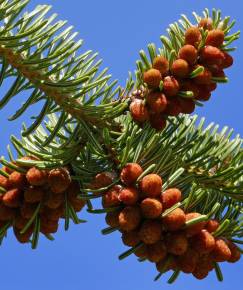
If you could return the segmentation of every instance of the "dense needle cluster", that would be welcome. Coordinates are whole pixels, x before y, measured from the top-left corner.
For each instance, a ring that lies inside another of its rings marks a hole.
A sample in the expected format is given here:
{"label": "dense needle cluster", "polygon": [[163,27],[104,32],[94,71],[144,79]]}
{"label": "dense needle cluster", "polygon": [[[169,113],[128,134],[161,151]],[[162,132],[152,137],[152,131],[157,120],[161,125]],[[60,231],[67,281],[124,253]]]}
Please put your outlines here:
{"label": "dense needle cluster", "polygon": [[[67,208],[79,212],[86,203],[78,197],[80,191],[79,184],[71,180],[69,169],[63,167],[50,170],[41,170],[35,167],[28,168],[22,165],[23,172],[19,172],[9,167],[4,166],[0,171],[5,174],[0,176],[0,229],[4,234],[8,228],[12,226],[15,236],[20,243],[25,243],[29,242],[37,222],[39,223],[39,230],[42,234],[47,235],[54,233],[58,230],[59,219],[65,217]],[[32,157],[23,157],[24,160],[34,159]]]}
{"label": "dense needle cluster", "polygon": [[188,114],[192,113],[195,109],[195,101],[209,101],[212,92],[217,88],[217,82],[225,81],[225,75],[224,70],[233,64],[233,58],[227,52],[222,49],[225,37],[224,31],[218,28],[214,29],[210,18],[204,18],[199,22],[198,27],[194,26],[187,29],[184,36],[185,40],[183,46],[179,49],[177,57],[170,65],[168,59],[161,55],[155,56],[151,68],[143,73],[143,81],[147,88],[146,95],[132,97],[132,101],[130,105],[130,111],[132,116],[135,121],[141,124],[149,120],[152,127],[158,130],[162,130],[166,125],[166,118],[169,116],[177,116],[181,113]]}
{"label": "dense needle cluster", "polygon": [[[189,212],[185,211],[181,208],[182,192],[177,188],[169,188],[162,192],[162,180],[160,176],[156,174],[151,174],[143,175],[143,169],[138,163],[129,163],[120,171],[120,184],[113,185],[108,191],[103,194],[102,201],[103,208],[107,210],[106,218],[106,222],[111,228],[116,228],[122,232],[122,240],[124,244],[130,247],[134,247],[134,254],[141,259],[146,259],[155,264],[158,271],[162,273],[171,270],[179,270],[185,273],[190,273],[198,279],[202,279],[206,277],[210,271],[215,268],[215,263],[227,261],[233,263],[240,259],[240,252],[236,245],[226,238],[217,235],[217,230],[221,225],[216,219],[200,219],[204,216],[197,212]],[[98,175],[96,179],[101,181],[101,175],[103,181],[102,186],[107,185],[112,183],[112,179],[109,180],[108,176],[112,177],[106,172]]]}

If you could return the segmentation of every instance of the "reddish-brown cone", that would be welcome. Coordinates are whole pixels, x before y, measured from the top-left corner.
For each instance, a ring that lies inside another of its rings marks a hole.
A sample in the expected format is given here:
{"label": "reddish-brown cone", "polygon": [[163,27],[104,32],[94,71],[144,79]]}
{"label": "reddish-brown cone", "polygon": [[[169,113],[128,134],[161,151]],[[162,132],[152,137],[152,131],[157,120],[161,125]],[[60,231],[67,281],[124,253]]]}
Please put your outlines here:
{"label": "reddish-brown cone", "polygon": [[216,220],[209,220],[206,225],[205,229],[210,233],[211,233],[217,230],[219,226],[219,222]]}
{"label": "reddish-brown cone", "polygon": [[152,198],[145,198],[141,203],[141,209],[142,213],[145,218],[151,218],[151,219],[159,217],[161,215],[162,211],[163,208],[161,203],[159,200]]}
{"label": "reddish-brown cone", "polygon": [[199,27],[203,28],[205,30],[212,30],[213,28],[213,22],[211,18],[202,18],[199,23],[198,26]]}
{"label": "reddish-brown cone", "polygon": [[180,98],[179,99],[181,110],[181,112],[185,114],[190,114],[194,112],[195,108],[195,103],[192,99]]}
{"label": "reddish-brown cone", "polygon": [[214,30],[209,31],[206,39],[206,45],[210,45],[212,46],[219,47],[223,44],[224,40],[224,32],[222,30],[218,29],[214,29]]}
{"label": "reddish-brown cone", "polygon": [[108,208],[110,207],[117,206],[121,203],[118,197],[120,192],[122,188],[120,185],[114,185],[102,198],[102,204],[104,208]]}
{"label": "reddish-brown cone", "polygon": [[86,203],[86,201],[81,199],[77,197],[76,200],[74,200],[70,201],[70,203],[73,208],[75,212],[80,212],[82,210]]}
{"label": "reddish-brown cone", "polygon": [[124,244],[130,247],[133,247],[137,245],[140,241],[139,235],[137,231],[131,231],[129,232],[123,232],[122,235],[122,240]]}
{"label": "reddish-brown cone", "polygon": [[45,194],[44,190],[40,188],[31,186],[32,187],[27,188],[24,193],[24,198],[26,202],[31,203],[35,203],[41,201]]}
{"label": "reddish-brown cone", "polygon": [[187,44],[182,47],[181,47],[179,51],[178,56],[180,59],[184,59],[186,61],[191,65],[192,65],[196,62],[198,55],[197,49],[192,45],[188,44]]}
{"label": "reddish-brown cone", "polygon": [[176,231],[178,230],[184,225],[186,220],[186,216],[183,210],[179,208],[178,208],[174,210],[173,211],[163,218],[163,224],[168,231]]}
{"label": "reddish-brown cone", "polygon": [[199,89],[199,93],[197,97],[196,98],[197,100],[204,101],[208,101],[210,99],[211,95],[210,91],[208,89],[205,85],[200,85]]}
{"label": "reddish-brown cone", "polygon": [[119,193],[119,197],[118,195],[119,200],[125,204],[126,205],[133,205],[137,202],[139,197],[139,193],[137,189],[133,187],[125,187],[127,188],[123,188]]}
{"label": "reddish-brown cone", "polygon": [[182,195],[180,190],[177,188],[169,188],[162,193],[161,198],[163,206],[163,209],[167,209],[171,207],[181,200]]}
{"label": "reddish-brown cone", "polygon": [[128,163],[122,168],[120,176],[121,180],[121,181],[127,185],[131,185],[136,182],[137,178],[142,174],[143,170],[141,166],[139,164],[135,163]]}
{"label": "reddish-brown cone", "polygon": [[160,176],[156,174],[148,174],[142,178],[140,185],[141,191],[148,197],[156,197],[160,195],[161,194],[162,184],[162,180]]}
{"label": "reddish-brown cone", "polygon": [[152,68],[145,72],[144,71],[143,78],[144,82],[148,85],[148,87],[154,88],[158,88],[162,79],[160,71],[156,69]]}
{"label": "reddish-brown cone", "polygon": [[167,250],[170,253],[176,255],[182,255],[187,251],[188,247],[188,241],[184,233],[180,233],[176,232],[178,233],[171,233],[167,234],[165,241],[166,242]]}
{"label": "reddish-brown cone", "polygon": [[110,212],[106,214],[106,218],[105,219],[107,224],[112,227],[119,227],[119,216],[120,212],[118,211],[112,211],[114,212]]}
{"label": "reddish-brown cone", "polygon": [[208,275],[209,271],[206,269],[201,269],[200,266],[197,266],[195,270],[194,270],[192,274],[193,274],[193,275],[196,279],[201,280],[205,279]]}
{"label": "reddish-brown cone", "polygon": [[143,246],[139,247],[139,249],[137,249],[134,253],[137,257],[142,258],[147,258],[148,253],[147,249],[147,245],[141,245]]}
{"label": "reddish-brown cone", "polygon": [[223,63],[224,59],[224,54],[216,47],[208,45],[203,48],[202,49],[200,52],[200,59],[203,64],[210,65],[220,65]]}
{"label": "reddish-brown cone", "polygon": [[163,130],[166,126],[167,122],[166,123],[166,118],[162,115],[164,114],[150,114],[150,123],[151,127],[157,130],[158,131],[159,131]]}
{"label": "reddish-brown cone", "polygon": [[166,74],[168,72],[169,68],[169,63],[167,59],[164,57],[162,56],[158,56],[154,58],[153,63],[153,68],[159,70],[162,76]]}
{"label": "reddish-brown cone", "polygon": [[177,95],[177,94],[179,91],[179,84],[177,80],[172,76],[166,76],[163,80],[163,91],[165,94],[165,95],[169,97]]}
{"label": "reddish-brown cone", "polygon": [[220,70],[213,72],[213,77],[217,77],[224,78],[226,77],[225,73],[223,69],[220,69]]}
{"label": "reddish-brown cone", "polygon": [[8,178],[5,177],[0,174],[0,187],[5,188],[3,189],[8,189],[10,184],[9,185],[9,181]]}
{"label": "reddish-brown cone", "polygon": [[194,78],[194,82],[201,85],[206,84],[206,85],[211,83],[212,74],[210,70],[209,70],[205,67],[204,66],[204,71],[199,74]]}
{"label": "reddish-brown cone", "polygon": [[[189,237],[194,235],[198,233],[205,227],[206,223],[207,222],[202,221],[188,227],[187,226],[186,233],[188,237]],[[194,212],[190,213],[187,213],[186,216],[186,221],[187,221],[197,218],[201,216],[201,214]]]}
{"label": "reddish-brown cone", "polygon": [[167,105],[167,100],[164,94],[160,92],[151,92],[147,97],[147,103],[150,109],[153,113],[160,113],[164,111]]}
{"label": "reddish-brown cone", "polygon": [[63,208],[61,207],[55,209],[51,209],[47,207],[46,207],[42,210],[41,215],[41,217],[53,221],[58,221],[60,217],[61,217],[63,212]]}
{"label": "reddish-brown cone", "polygon": [[182,255],[177,257],[176,262],[179,269],[185,273],[191,273],[195,270],[199,257],[199,256],[198,252],[190,248],[188,248],[186,252]]}
{"label": "reddish-brown cone", "polygon": [[185,44],[189,44],[194,46],[197,47],[198,47],[199,44],[202,38],[201,33],[198,27],[191,27],[187,29],[185,33]]}
{"label": "reddish-brown cone", "polygon": [[204,253],[203,254],[211,252],[214,249],[215,245],[215,240],[213,236],[207,231],[205,230],[201,230],[198,234],[193,236],[192,241],[192,245],[194,249],[200,253]]}
{"label": "reddish-brown cone", "polygon": [[26,175],[27,180],[31,185],[38,186],[44,185],[47,181],[47,172],[45,170],[41,170],[35,167],[33,167],[29,169]]}
{"label": "reddish-brown cone", "polygon": [[22,193],[20,189],[16,188],[10,190],[5,193],[2,200],[5,205],[12,208],[16,208],[20,206],[21,205]]}
{"label": "reddish-brown cone", "polygon": [[58,168],[50,171],[48,178],[48,182],[52,192],[55,193],[62,193],[66,191],[69,186],[71,182],[71,178],[69,173],[67,169],[65,168]]}
{"label": "reddish-brown cone", "polygon": [[224,58],[224,59],[222,63],[221,67],[224,69],[228,68],[233,65],[233,57],[229,54],[227,52],[223,52]]}
{"label": "reddish-brown cone", "polygon": [[57,208],[62,204],[64,203],[64,196],[59,194],[55,194],[51,192],[50,191],[46,199],[44,204],[48,207],[52,209],[56,209]]}
{"label": "reddish-brown cone", "polygon": [[28,203],[24,202],[20,209],[21,216],[26,219],[30,219],[33,215],[36,209],[37,205],[35,204]]}
{"label": "reddish-brown cone", "polygon": [[141,213],[139,208],[135,206],[127,206],[120,212],[119,217],[119,223],[121,230],[127,231],[131,231],[136,229],[139,225],[141,220]]}
{"label": "reddish-brown cone", "polygon": [[9,176],[9,183],[11,188],[16,188],[23,189],[25,187],[26,183],[26,178],[25,174],[20,173],[16,171],[12,172]]}
{"label": "reddish-brown cone", "polygon": [[30,238],[33,232],[32,228],[29,228],[25,233],[21,234],[19,230],[15,228],[14,229],[14,233],[17,240],[21,243],[28,243],[30,240]]}
{"label": "reddish-brown cone", "polygon": [[231,252],[229,247],[225,241],[221,238],[217,238],[215,241],[215,246],[211,254],[212,259],[217,262],[223,262],[229,260],[231,257]]}
{"label": "reddish-brown cone", "polygon": [[196,84],[191,80],[187,80],[182,82],[181,83],[181,90],[184,91],[192,91],[193,93],[193,97],[196,98],[199,94],[199,89],[197,84]]}
{"label": "reddish-brown cone", "polygon": [[[109,186],[113,182],[115,178],[115,174],[112,172],[101,172],[96,175],[93,182],[92,181],[91,188],[94,189],[98,189]],[[99,194],[101,193],[96,193]]]}
{"label": "reddish-brown cone", "polygon": [[141,226],[140,230],[139,231],[139,236],[142,242],[149,245],[153,244],[157,242],[161,239],[162,233],[162,227],[161,223],[157,220],[145,220]]}
{"label": "reddish-brown cone", "polygon": [[177,116],[181,113],[182,109],[180,105],[179,98],[175,97],[174,97],[168,100],[168,102],[167,109],[166,107],[165,113],[170,116]]}
{"label": "reddish-brown cone", "polygon": [[136,99],[131,103],[129,108],[133,119],[137,122],[140,123],[142,123],[148,120],[149,116],[148,110],[147,109],[143,100]]}
{"label": "reddish-brown cone", "polygon": [[199,252],[200,258],[198,261],[197,267],[200,267],[202,269],[207,269],[205,270],[210,271],[214,269],[214,263],[209,252],[209,254],[205,254],[201,255],[200,254]]}
{"label": "reddish-brown cone", "polygon": [[177,59],[172,63],[171,70],[172,74],[176,77],[181,78],[186,78],[188,76],[189,72],[189,65],[187,61],[183,59]]}
{"label": "reddish-brown cone", "polygon": [[40,230],[43,234],[49,234],[56,233],[58,229],[58,223],[57,219],[56,221],[49,220],[43,217],[42,217],[41,221]]}
{"label": "reddish-brown cone", "polygon": [[207,90],[211,92],[214,91],[217,87],[217,83],[210,82],[212,83],[205,85],[203,85],[199,88],[203,89],[203,87],[206,91]]}
{"label": "reddish-brown cone", "polygon": [[227,261],[231,263],[234,263],[240,260],[241,256],[241,253],[238,248],[234,243],[230,241],[226,241],[227,244],[231,252],[231,256]]}
{"label": "reddish-brown cone", "polygon": [[166,257],[167,251],[165,244],[163,241],[159,241],[154,244],[150,245],[147,246],[148,256],[148,260],[152,262],[157,263],[162,260]]}
{"label": "reddish-brown cone", "polygon": [[5,204],[0,203],[0,221],[5,221],[12,220],[15,216],[15,210],[4,205]]}
{"label": "reddish-brown cone", "polygon": [[20,215],[17,215],[14,220],[14,223],[13,224],[16,229],[21,230],[23,229],[28,222],[29,220],[24,218]]}

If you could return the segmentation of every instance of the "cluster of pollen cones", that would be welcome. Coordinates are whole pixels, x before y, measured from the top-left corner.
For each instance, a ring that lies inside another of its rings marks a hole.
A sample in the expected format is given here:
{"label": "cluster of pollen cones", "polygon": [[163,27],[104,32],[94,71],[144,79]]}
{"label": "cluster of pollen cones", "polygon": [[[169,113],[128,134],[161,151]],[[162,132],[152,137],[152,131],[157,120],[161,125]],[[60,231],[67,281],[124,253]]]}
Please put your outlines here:
{"label": "cluster of pollen cones", "polygon": [[181,113],[188,114],[192,113],[195,109],[195,101],[202,101],[204,102],[209,100],[212,92],[216,89],[218,81],[225,79],[224,69],[230,67],[233,63],[233,58],[226,52],[221,49],[225,38],[224,30],[217,29],[213,29],[212,20],[209,18],[204,18],[199,22],[198,26],[192,26],[185,31],[184,40],[184,45],[179,49],[177,57],[170,65],[168,60],[164,56],[160,55],[154,58],[151,68],[144,72],[143,79],[146,89],[145,93],[141,94],[133,94],[130,106],[130,111],[134,121],[141,124],[149,120],[152,127],[157,130],[161,130],[166,127],[166,120],[168,116],[177,116]]}
{"label": "cluster of pollen cones", "polygon": [[[16,171],[12,168],[6,166],[1,169],[0,180],[0,187],[1,191],[0,198],[0,228],[8,227],[6,229],[12,226],[17,240],[22,243],[28,243],[32,236],[37,220],[39,224],[39,230],[42,234],[47,235],[57,232],[60,218],[64,218],[67,210],[67,206],[76,212],[79,212],[85,204],[84,200],[79,200],[78,196],[80,193],[79,184],[71,180],[69,169],[63,167],[50,170],[41,170],[35,167],[27,167],[26,165],[21,168],[21,172]],[[35,157],[22,157],[23,160],[36,160]]]}
{"label": "cluster of pollen cones", "polygon": [[[107,209],[106,222],[110,227],[118,229],[122,234],[122,240],[125,245],[134,248],[133,253],[141,259],[149,261],[156,264],[157,270],[161,273],[171,270],[179,270],[185,273],[190,273],[198,279],[202,279],[206,277],[210,271],[214,269],[216,263],[225,261],[233,263],[239,260],[241,255],[240,251],[234,243],[225,237],[216,235],[221,223],[214,219],[201,219],[202,215],[197,212],[189,212],[183,209],[180,202],[183,198],[181,191],[177,188],[168,188],[162,192],[162,180],[160,176],[156,174],[150,174],[144,175],[142,167],[136,163],[129,163],[120,171],[120,184],[113,185],[108,191],[103,193],[102,198],[103,209]],[[100,188],[110,185],[114,180],[113,175],[108,172],[104,172],[97,175],[94,181],[96,188]]]}

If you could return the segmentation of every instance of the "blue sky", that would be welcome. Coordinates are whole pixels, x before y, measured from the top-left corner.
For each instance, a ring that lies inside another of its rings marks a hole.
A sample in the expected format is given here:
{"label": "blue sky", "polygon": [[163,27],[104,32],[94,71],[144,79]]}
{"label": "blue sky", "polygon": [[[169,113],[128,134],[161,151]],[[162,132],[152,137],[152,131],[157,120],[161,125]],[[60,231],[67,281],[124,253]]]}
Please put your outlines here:
{"label": "blue sky", "polygon": [[[222,266],[225,279],[223,283],[218,283],[213,272],[206,280],[200,282],[189,276],[182,275],[174,285],[168,286],[165,278],[154,284],[153,279],[156,272],[152,265],[148,263],[138,263],[134,257],[129,257],[126,261],[119,262],[117,256],[126,248],[121,245],[119,233],[103,237],[99,232],[105,225],[103,216],[88,215],[84,212],[81,216],[88,219],[88,223],[77,226],[72,226],[68,232],[59,231],[53,243],[41,238],[38,250],[32,251],[29,246],[22,246],[15,241],[10,233],[0,249],[1,273],[1,287],[5,290],[74,290],[78,289],[93,290],[104,289],[108,290],[135,289],[145,290],[150,289],[166,289],[181,290],[194,288],[198,290],[203,289],[226,290],[236,287],[240,288],[240,282],[243,264],[243,260],[235,265],[227,264]],[[242,13],[243,9],[243,2],[239,0],[223,1],[216,0],[212,1],[189,0],[185,1],[173,0],[166,1],[150,0],[97,1],[57,0],[31,0],[30,8],[38,4],[53,4],[53,11],[58,13],[61,19],[67,19],[80,33],[80,37],[85,40],[85,48],[99,52],[104,61],[104,65],[110,67],[110,72],[124,84],[128,70],[133,71],[139,50],[146,47],[147,43],[152,42],[159,44],[159,36],[165,33],[168,25],[178,19],[180,14],[190,15],[192,11],[201,12],[203,8],[221,8],[223,15],[229,15],[237,20],[236,29],[242,29],[243,25]],[[196,113],[207,118],[207,123],[212,122],[218,123],[222,127],[226,125],[234,128],[236,133],[243,134],[242,110],[243,106],[242,87],[242,71],[243,63],[242,54],[243,46],[242,39],[237,41],[238,51],[234,52],[235,64],[227,73],[231,81],[227,84],[220,85],[210,101],[204,108],[198,108]],[[0,151],[1,155],[6,154],[6,146],[9,142],[10,134],[19,134],[21,123],[25,117],[13,123],[7,122],[7,116],[14,112],[21,100],[20,96],[18,100],[10,102],[8,108],[4,109],[0,115],[1,129],[1,144]],[[0,90],[0,95],[6,90],[8,86],[3,86]]]}

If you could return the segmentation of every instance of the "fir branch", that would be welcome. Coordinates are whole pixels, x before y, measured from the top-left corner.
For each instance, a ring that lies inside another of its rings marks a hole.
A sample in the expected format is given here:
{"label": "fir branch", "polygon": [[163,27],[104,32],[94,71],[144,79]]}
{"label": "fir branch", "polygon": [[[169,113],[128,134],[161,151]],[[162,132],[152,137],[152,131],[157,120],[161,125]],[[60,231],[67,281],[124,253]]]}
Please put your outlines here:
{"label": "fir branch", "polygon": [[[45,115],[55,112],[66,112],[78,120],[86,121],[97,126],[106,126],[127,107],[126,102],[121,102],[120,95],[125,92],[118,86],[116,86],[116,81],[109,84],[110,75],[106,75],[107,69],[99,72],[101,61],[96,61],[97,54],[93,54],[92,51],[87,51],[79,55],[79,49],[82,45],[82,41],[76,41],[76,33],[72,33],[72,27],[65,27],[66,21],[59,21],[55,22],[56,14],[47,15],[51,7],[46,5],[39,5],[30,13],[25,13],[21,16],[22,11],[29,1],[18,3],[20,1],[8,0],[0,5],[1,19],[4,23],[0,31],[0,57],[2,66],[0,79],[1,83],[11,75],[16,78],[9,91],[2,99],[0,103],[1,108],[19,93],[34,88],[30,97],[27,101],[9,120],[15,119],[24,113],[31,105],[36,103],[43,99],[46,99],[46,103],[36,121],[24,134],[32,133],[42,121]],[[118,97],[117,101],[113,101],[114,96]]]}

